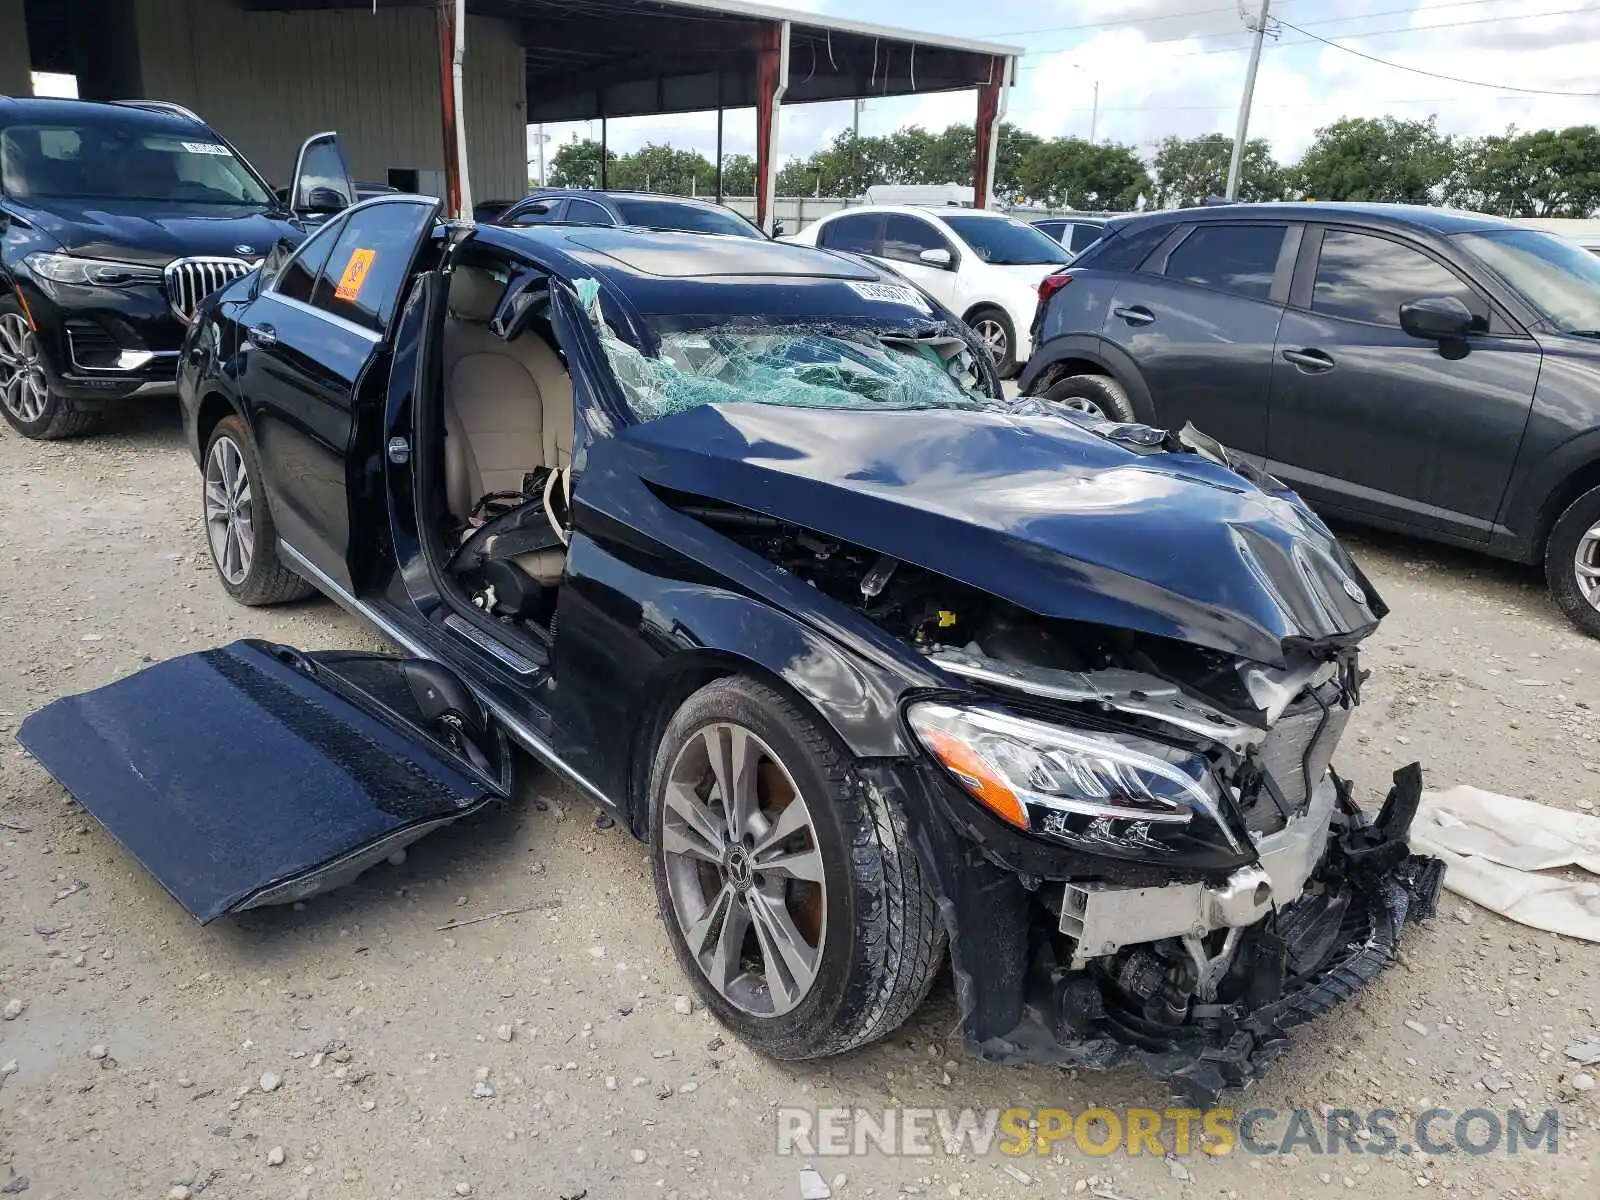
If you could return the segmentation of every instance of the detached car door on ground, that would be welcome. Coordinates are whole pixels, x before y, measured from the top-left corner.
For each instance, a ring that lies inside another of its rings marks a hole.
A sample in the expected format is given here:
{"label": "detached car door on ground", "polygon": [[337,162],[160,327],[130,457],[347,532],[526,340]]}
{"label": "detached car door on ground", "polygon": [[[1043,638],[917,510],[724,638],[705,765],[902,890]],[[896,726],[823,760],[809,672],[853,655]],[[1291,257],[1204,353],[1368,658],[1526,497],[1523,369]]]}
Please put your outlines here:
{"label": "detached car door on ground", "polygon": [[[1373,516],[1486,542],[1500,505],[1528,416],[1540,365],[1540,346],[1483,293],[1423,247],[1376,231],[1310,227],[1271,365],[1269,468],[1326,512]],[[1401,307],[1414,302],[1448,297],[1459,302],[1473,317],[1467,337],[1427,340],[1402,329]]]}
{"label": "detached car door on ground", "polygon": [[1301,227],[1287,223],[1229,224],[1181,226],[1139,270],[1119,284],[1101,335],[1133,356],[1156,403],[1162,426],[1175,429],[1190,421],[1234,450],[1263,458],[1267,450],[1267,403],[1278,324],[1288,292]]}

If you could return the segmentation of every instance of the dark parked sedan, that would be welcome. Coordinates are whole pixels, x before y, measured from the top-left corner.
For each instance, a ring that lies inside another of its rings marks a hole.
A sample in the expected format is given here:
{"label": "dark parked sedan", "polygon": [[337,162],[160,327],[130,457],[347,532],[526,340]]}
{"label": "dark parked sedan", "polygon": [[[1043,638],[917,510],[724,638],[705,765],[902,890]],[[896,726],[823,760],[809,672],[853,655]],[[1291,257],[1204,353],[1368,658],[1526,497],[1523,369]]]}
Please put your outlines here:
{"label": "dark parked sedan", "polygon": [[1542,566],[1554,598],[1579,628],[1600,637],[1600,260],[1569,241],[1494,218],[1430,208],[1316,203],[1231,206],[1155,214],[1118,222],[1069,269],[1042,284],[1034,355],[1022,377],[1022,389],[1084,411],[1174,426],[1190,421],[1298,490],[1324,514],[1380,525]]}
{"label": "dark parked sedan", "polygon": [[414,837],[512,791],[513,742],[649,842],[661,915],[682,968],[716,1016],[763,1052],[785,1059],[835,1054],[888,1034],[919,1005],[949,951],[967,1042],[983,1056],[1093,1065],[1139,1060],[1199,1097],[1246,1081],[1294,1025],[1324,1012],[1390,961],[1404,922],[1432,909],[1441,874],[1405,845],[1421,772],[1408,767],[1371,825],[1329,763],[1359,694],[1358,648],[1386,611],[1370,584],[1310,510],[1206,440],[1086,421],[1007,401],[975,335],[913,288],[856,258],[784,244],[594,228],[443,229],[432,201],[397,197],[354,207],[291,258],[208,299],[186,349],[181,388],[209,542],[223,588],[254,605],[324,590],[414,657],[311,653],[249,641],[166,663],[29,717],[20,739],[201,920],[340,884]]}
{"label": "dark parked sedan", "polygon": [[697,199],[642,193],[580,189],[540,189],[493,216],[494,223],[510,226],[556,224],[630,227],[653,230],[719,234],[764,240],[762,231],[741,215],[724,206]]}

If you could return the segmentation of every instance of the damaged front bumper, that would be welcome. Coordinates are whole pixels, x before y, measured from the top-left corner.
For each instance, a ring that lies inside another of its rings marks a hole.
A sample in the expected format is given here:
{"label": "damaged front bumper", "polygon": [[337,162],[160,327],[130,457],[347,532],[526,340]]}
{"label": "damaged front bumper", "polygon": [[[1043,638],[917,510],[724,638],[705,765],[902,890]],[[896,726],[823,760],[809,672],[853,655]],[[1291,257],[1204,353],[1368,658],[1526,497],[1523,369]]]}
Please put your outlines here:
{"label": "damaged front bumper", "polygon": [[1169,879],[1050,878],[1018,868],[1020,843],[971,815],[932,774],[886,768],[870,782],[921,793],[906,805],[921,860],[935,882],[950,937],[963,1040],[974,1054],[988,1061],[1041,1063],[1102,1069],[1133,1062],[1168,1081],[1179,1100],[1204,1106],[1228,1089],[1244,1086],[1285,1048],[1290,1029],[1328,1011],[1374,978],[1394,958],[1403,926],[1434,914],[1444,870],[1438,859],[1411,854],[1405,839],[1422,790],[1419,767],[1401,769],[1377,819],[1368,822],[1345,783],[1329,772],[1301,817],[1257,843],[1258,861],[1221,878]]}

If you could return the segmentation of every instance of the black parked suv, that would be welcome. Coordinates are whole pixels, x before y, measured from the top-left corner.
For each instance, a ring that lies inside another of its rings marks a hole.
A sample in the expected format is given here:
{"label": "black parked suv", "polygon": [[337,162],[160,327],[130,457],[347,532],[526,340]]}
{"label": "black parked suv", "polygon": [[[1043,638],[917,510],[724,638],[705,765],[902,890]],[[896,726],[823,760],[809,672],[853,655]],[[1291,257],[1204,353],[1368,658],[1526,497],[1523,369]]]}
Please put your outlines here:
{"label": "black parked suv", "polygon": [[1478,214],[1408,206],[1304,203],[1231,206],[1148,215],[1112,223],[1106,237],[1042,286],[1033,357],[1020,380],[1023,391],[1108,416],[1176,428],[1189,421],[1292,486],[1325,514],[1379,525],[1529,563],[1543,562],[1553,597],[1578,627],[1600,637],[1600,260],[1565,239]]}
{"label": "black parked suv", "polygon": [[232,146],[189,111],[163,102],[102,103],[0,97],[0,414],[28,438],[52,439],[84,432],[95,424],[109,402],[175,394],[179,347],[201,298],[251,270],[279,243],[301,241],[305,224],[349,204],[355,196],[330,134],[317,135],[303,147],[296,171],[296,195],[286,205]]}

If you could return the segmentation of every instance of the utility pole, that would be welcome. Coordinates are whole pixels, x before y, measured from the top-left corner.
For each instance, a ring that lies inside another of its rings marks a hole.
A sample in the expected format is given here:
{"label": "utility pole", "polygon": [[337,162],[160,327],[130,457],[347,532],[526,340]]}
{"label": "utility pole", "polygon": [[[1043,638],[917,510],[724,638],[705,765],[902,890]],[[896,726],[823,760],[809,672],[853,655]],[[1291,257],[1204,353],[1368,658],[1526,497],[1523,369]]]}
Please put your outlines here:
{"label": "utility pole", "polygon": [[1100,83],[1096,78],[1093,82],[1093,99],[1089,140],[1091,144],[1095,144],[1096,140]]}
{"label": "utility pole", "polygon": [[863,106],[865,101],[859,98],[853,101],[852,132],[852,138],[859,138],[860,119]]}
{"label": "utility pole", "polygon": [[1268,25],[1270,0],[1261,0],[1261,10],[1258,18],[1252,27],[1255,35],[1252,45],[1228,171],[1225,196],[1229,201],[1236,200],[1243,151],[1247,135],[1251,107],[1259,62]]}

